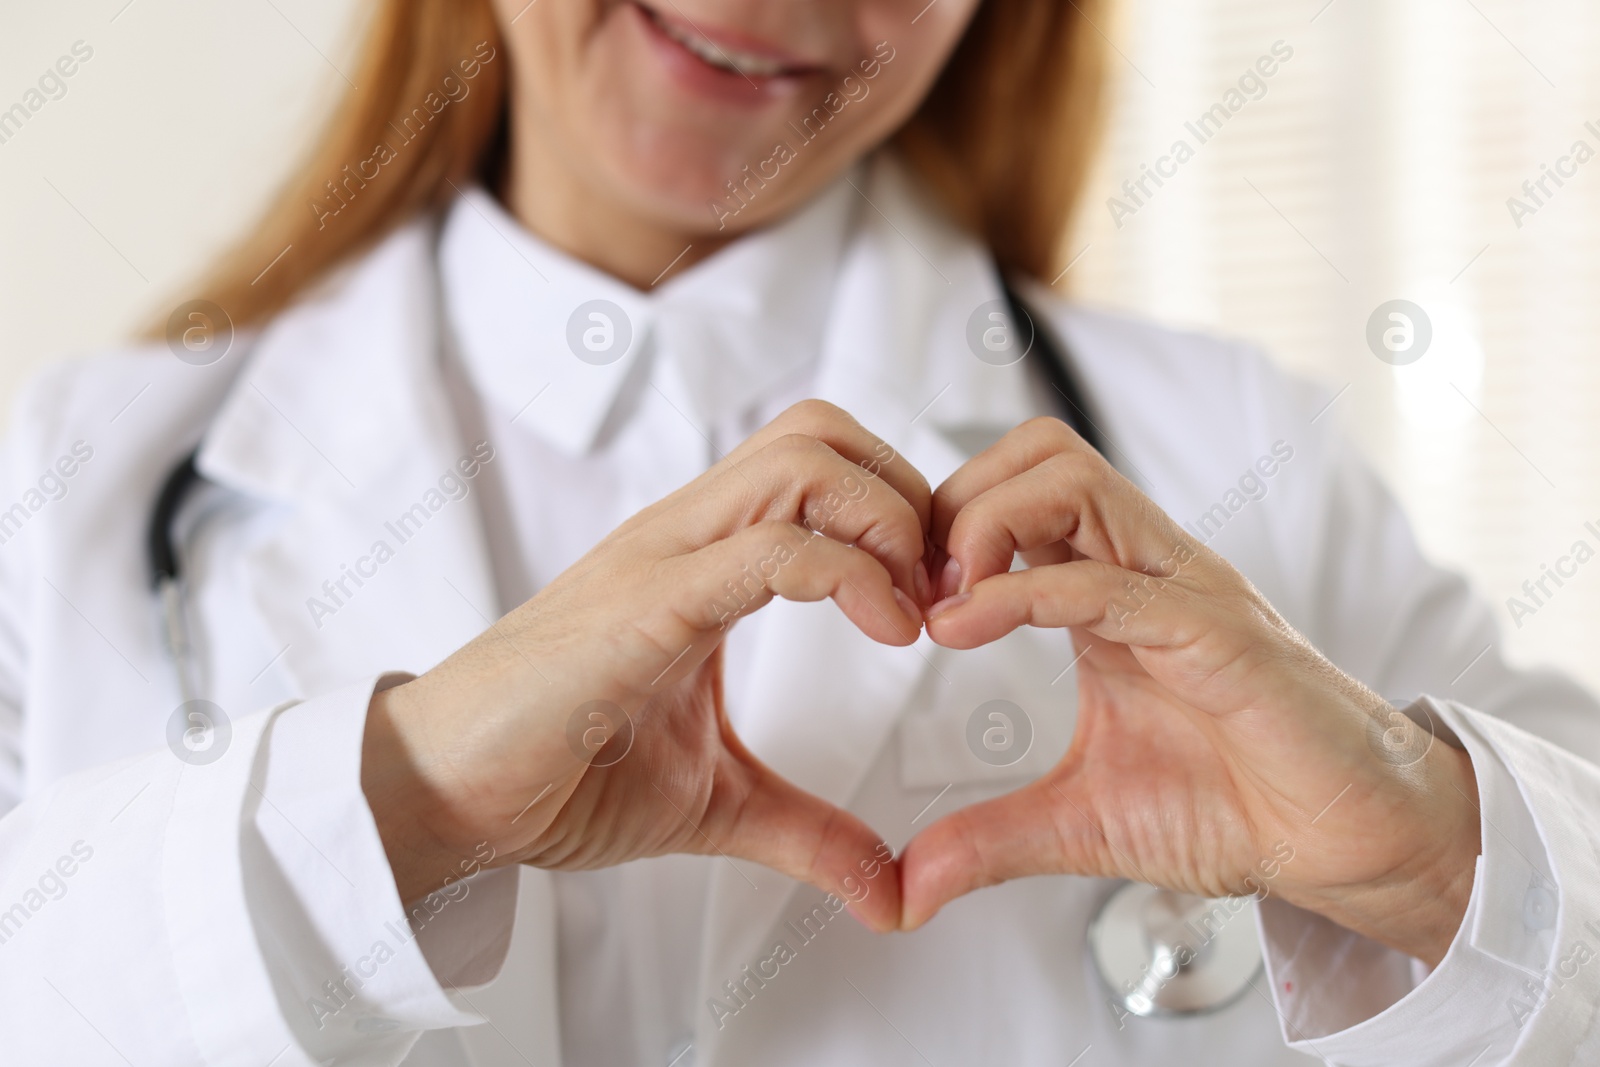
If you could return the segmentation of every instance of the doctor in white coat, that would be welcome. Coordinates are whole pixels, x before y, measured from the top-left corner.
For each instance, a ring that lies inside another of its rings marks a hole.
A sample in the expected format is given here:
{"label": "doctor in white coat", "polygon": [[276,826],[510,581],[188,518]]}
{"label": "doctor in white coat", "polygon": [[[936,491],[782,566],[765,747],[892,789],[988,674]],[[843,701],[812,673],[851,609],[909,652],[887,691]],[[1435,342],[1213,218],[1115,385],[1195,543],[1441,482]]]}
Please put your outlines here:
{"label": "doctor in white coat", "polygon": [[[475,4],[398,0],[380,9],[352,103],[272,218],[159,342],[52,369],[20,401],[0,470],[0,996],[7,1062],[38,1064],[860,1064],[1287,1064],[1600,1063],[1600,728],[1593,700],[1561,677],[1509,669],[1490,613],[1459,578],[1425,562],[1393,501],[1324,416],[1328,399],[1239,346],[1073,308],[1040,281],[1081,169],[1098,70],[1095,7],[1033,0]],[[1143,1017],[1101,975],[1085,940],[1093,915],[1123,878],[1222,899],[1193,929],[1258,931],[1265,966],[1211,1013]],[[145,525],[170,473],[193,452],[197,476],[155,535],[176,545],[187,648],[172,656],[153,592]],[[1006,331],[1050,338],[1082,396],[1075,411]],[[1030,325],[1004,312],[1003,274],[1034,314]]]}

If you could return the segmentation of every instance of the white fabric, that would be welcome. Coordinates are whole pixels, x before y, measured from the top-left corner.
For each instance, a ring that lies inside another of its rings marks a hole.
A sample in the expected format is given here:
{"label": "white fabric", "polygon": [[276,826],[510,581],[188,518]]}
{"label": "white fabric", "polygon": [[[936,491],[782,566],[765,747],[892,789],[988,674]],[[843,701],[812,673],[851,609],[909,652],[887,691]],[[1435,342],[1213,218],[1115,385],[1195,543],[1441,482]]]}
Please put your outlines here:
{"label": "white fabric", "polygon": [[[1484,846],[1461,934],[1430,979],[1422,979],[1423,966],[1403,966],[1397,956],[1324,920],[1270,899],[1261,908],[1262,926],[1287,1040],[1329,1061],[1356,1067],[1379,1067],[1403,1055],[1407,1063],[1448,1065],[1478,1062],[1503,1063],[1532,1008],[1519,1009],[1523,982],[1541,973],[1553,947],[1554,898],[1548,861],[1535,825],[1510,773],[1463,709],[1429,703],[1439,730],[1457,736],[1472,756],[1477,777]],[[1427,1046],[1417,1044],[1415,1034],[1426,1031]],[[1417,987],[1403,1002],[1395,995]]]}
{"label": "white fabric", "polygon": [[[1194,524],[1335,662],[1391,696],[1432,693],[1443,737],[1465,745],[1478,771],[1485,838],[1469,919],[1440,968],[1423,978],[1411,961],[1270,899],[1259,911],[1270,970],[1244,998],[1212,1017],[1118,1022],[1083,958],[1083,930],[1108,885],[1067,877],[1026,879],[964,897],[918,934],[884,938],[831,922],[764,986],[747,975],[820,899],[768,871],[719,858],[672,857],[584,875],[496,872],[462,883],[422,914],[402,910],[359,787],[360,722],[380,675],[426,670],[522,594],[493,544],[520,546],[526,588],[534,588],[633,507],[670,491],[794,395],[821,395],[855,414],[937,484],[981,442],[1054,405],[1026,365],[989,367],[966,347],[967,317],[999,291],[983,251],[938,216],[890,161],[878,161],[853,189],[837,185],[791,225],[740,243],[643,297],[553,253],[472,192],[448,216],[442,249],[449,314],[493,458],[475,452],[440,384],[433,227],[407,227],[211,368],[182,365],[163,350],[134,350],[51,372],[28,392],[4,455],[0,502],[14,500],[79,439],[94,447],[64,496],[26,515],[0,552],[0,789],[13,809],[0,823],[0,979],[9,1047],[27,1062],[308,1064],[735,1063],[1148,1063],[1183,1057],[1237,1063],[1441,1063],[1555,1063],[1593,1060],[1600,969],[1575,961],[1600,941],[1596,705],[1562,679],[1507,668],[1489,614],[1458,579],[1424,562],[1389,496],[1317,413],[1327,398],[1235,346],[1070,308],[1036,285],[1026,295],[1067,348],[1116,463],[1180,520]],[[777,604],[739,624],[730,707],[751,750],[806,788],[853,809],[898,847],[926,820],[1039,772],[1066,747],[1075,705],[1063,634],[1024,632],[973,653],[871,647],[826,605]],[[191,602],[210,697],[234,718],[222,758],[186,767],[162,743],[178,700],[143,575],[142,521],[162,476],[204,431],[205,521],[191,543]],[[963,726],[976,704],[998,696],[1031,710],[1035,750],[1004,772],[966,754]],[[564,334],[572,307],[599,294],[641,324],[636,352],[602,368],[572,358]],[[1248,497],[1240,478],[1280,442],[1293,456]],[[479,508],[497,492],[504,507],[486,530]],[[737,1005],[719,1027],[709,1003]]]}
{"label": "white fabric", "polygon": [[[471,388],[466,439],[489,439],[498,458],[480,478],[492,481],[503,528],[486,530],[502,611],[510,610],[568,567],[620,522],[691,479],[788,406],[808,395],[832,292],[833,274],[828,270],[794,271],[792,264],[836,262],[861,201],[849,184],[841,180],[802,212],[642,294],[535,239],[481,189],[469,189],[447,214],[440,234],[440,263],[452,346]],[[709,870],[699,858],[662,857],[625,868],[556,875],[563,1044],[570,1064],[649,1062],[674,1042],[692,1040],[698,946]],[[619,362],[595,367],[572,358],[566,331],[571,308],[608,299],[628,317],[632,343]],[[733,630],[726,649],[725,684],[735,727],[748,703],[742,692],[759,613]]]}

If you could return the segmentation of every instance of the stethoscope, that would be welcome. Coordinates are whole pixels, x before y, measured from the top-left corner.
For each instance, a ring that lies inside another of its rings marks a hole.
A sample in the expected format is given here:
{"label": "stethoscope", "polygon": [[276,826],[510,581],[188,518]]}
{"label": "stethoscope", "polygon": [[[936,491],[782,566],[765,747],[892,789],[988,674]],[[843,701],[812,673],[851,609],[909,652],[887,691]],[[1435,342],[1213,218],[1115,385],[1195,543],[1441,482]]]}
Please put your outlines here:
{"label": "stethoscope", "polygon": [[[1121,1016],[1174,1017],[1202,1015],[1220,1011],[1240,997],[1264,965],[1249,897],[1212,899],[1124,880],[1100,904],[1087,929],[1086,940],[1097,978],[1110,998],[1121,1029]],[[1036,351],[1038,365],[1060,399],[1060,416],[1103,456],[1107,454],[1107,441],[1090,417],[1062,346],[1046,330],[1039,330],[1013,287],[1001,282],[1017,351],[1006,352],[1003,362],[1012,362]]]}
{"label": "stethoscope", "polygon": [[151,584],[160,611],[163,646],[173,667],[184,706],[197,700],[199,686],[197,657],[189,636],[185,613],[181,556],[173,530],[176,518],[190,493],[200,479],[196,464],[197,448],[190,452],[170,472],[159,490],[146,532],[147,557]]}
{"label": "stethoscope", "polygon": [[[1088,926],[1087,945],[1099,980],[1121,1013],[1144,1017],[1192,1016],[1220,1011],[1240,996],[1263,966],[1254,922],[1245,905],[1249,898],[1210,899],[1133,882],[1121,882],[1103,902]],[[185,620],[182,560],[172,528],[187,498],[201,479],[196,466],[197,447],[176,465],[161,485],[147,529],[149,578],[160,609],[163,641],[186,706],[198,698],[198,663]],[[1037,363],[1061,399],[1061,416],[1088,442],[1105,455],[1105,439],[1091,419],[1062,348],[1048,333],[1037,329],[1023,302],[1009,285],[1002,283],[1007,324],[992,310],[988,317],[1012,332],[1000,362],[1011,363],[1037,351]]]}

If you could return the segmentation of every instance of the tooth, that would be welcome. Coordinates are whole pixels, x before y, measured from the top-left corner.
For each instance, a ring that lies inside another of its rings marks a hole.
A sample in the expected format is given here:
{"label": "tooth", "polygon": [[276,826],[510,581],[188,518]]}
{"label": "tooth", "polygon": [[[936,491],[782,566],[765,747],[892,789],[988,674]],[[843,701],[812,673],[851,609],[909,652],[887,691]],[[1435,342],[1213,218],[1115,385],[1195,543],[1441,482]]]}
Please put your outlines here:
{"label": "tooth", "polygon": [[783,66],[775,61],[751,57],[744,65],[747,71],[758,76],[774,76],[782,72]]}
{"label": "tooth", "polygon": [[752,74],[759,77],[776,76],[785,69],[781,63],[762,57],[720,48],[707,39],[672,26],[663,25],[669,36],[707,63],[729,72]]}

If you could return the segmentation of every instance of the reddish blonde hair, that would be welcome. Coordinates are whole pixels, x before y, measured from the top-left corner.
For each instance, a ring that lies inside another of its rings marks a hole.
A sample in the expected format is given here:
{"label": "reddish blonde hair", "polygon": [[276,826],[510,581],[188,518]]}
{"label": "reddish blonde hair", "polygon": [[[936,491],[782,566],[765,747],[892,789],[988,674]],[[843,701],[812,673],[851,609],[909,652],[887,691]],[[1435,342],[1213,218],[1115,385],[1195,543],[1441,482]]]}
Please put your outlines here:
{"label": "reddish blonde hair", "polygon": [[[490,0],[380,0],[350,90],[309,158],[289,180],[256,228],[204,275],[201,294],[222,306],[238,326],[261,323],[287,305],[306,287],[419,213],[441,206],[470,180],[491,175],[504,152],[508,72]],[[1002,268],[1050,280],[1075,202],[1084,183],[1099,133],[1105,61],[1101,37],[1092,20],[1111,0],[984,0],[925,102],[893,139],[900,151],[957,220],[987,242]],[[495,57],[483,63],[485,41]],[[404,147],[381,150],[398,139]]]}

